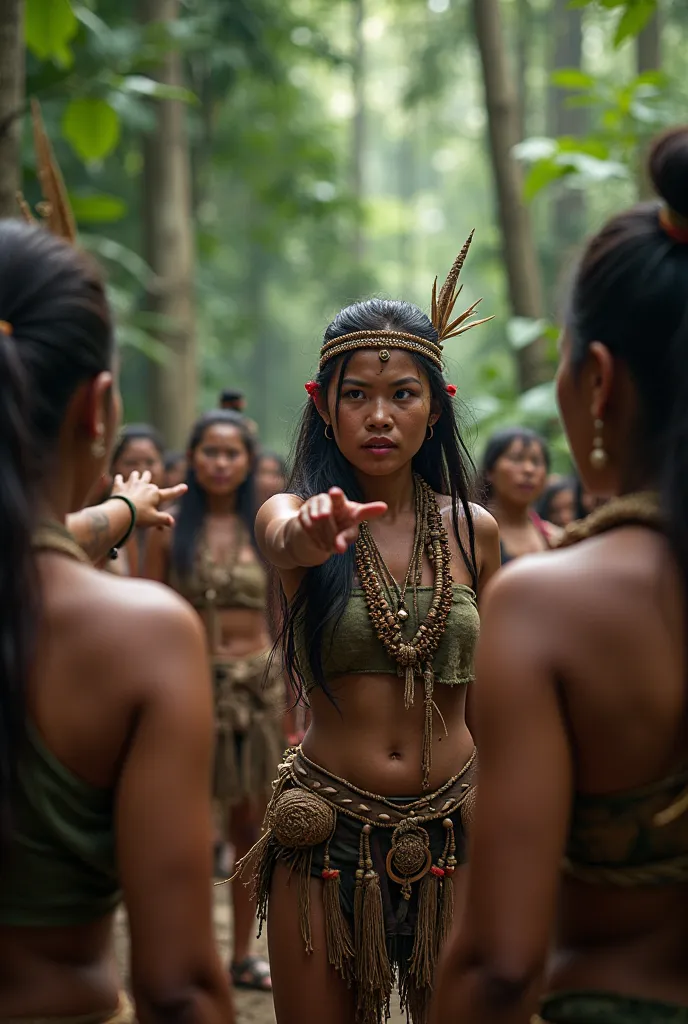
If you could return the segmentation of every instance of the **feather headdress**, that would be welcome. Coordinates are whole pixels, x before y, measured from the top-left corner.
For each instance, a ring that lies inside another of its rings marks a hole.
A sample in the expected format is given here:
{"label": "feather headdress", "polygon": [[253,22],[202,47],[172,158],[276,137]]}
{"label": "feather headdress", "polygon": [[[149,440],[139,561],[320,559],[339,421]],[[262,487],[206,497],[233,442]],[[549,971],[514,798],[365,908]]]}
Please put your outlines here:
{"label": "feather headdress", "polygon": [[433,286],[431,319],[439,337],[436,342],[404,331],[380,330],[353,332],[328,341],[322,346],[320,356],[320,370],[330,359],[357,349],[376,348],[383,363],[389,359],[389,349],[399,348],[425,356],[441,369],[443,365],[443,343],[450,338],[456,337],[492,319],[488,317],[478,320],[471,319],[482,299],[479,299],[460,315],[452,319],[455,306],[463,286],[458,286],[459,278],[474,236],[472,231],[456,259],[438,295],[436,278]]}
{"label": "feather headdress", "polygon": [[37,220],[23,195],[19,193],[17,197],[22,214],[29,223],[42,223],[54,234],[73,244],[77,237],[76,225],[64,181],[51,144],[46,132],[39,102],[32,98],[31,107],[37,174],[43,198],[36,208]]}

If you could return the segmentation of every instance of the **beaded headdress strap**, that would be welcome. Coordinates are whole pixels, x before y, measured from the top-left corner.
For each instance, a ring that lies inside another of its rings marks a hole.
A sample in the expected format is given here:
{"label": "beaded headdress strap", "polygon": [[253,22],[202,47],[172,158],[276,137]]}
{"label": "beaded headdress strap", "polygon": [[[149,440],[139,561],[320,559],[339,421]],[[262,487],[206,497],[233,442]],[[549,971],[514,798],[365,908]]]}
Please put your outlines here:
{"label": "beaded headdress strap", "polygon": [[432,295],[432,322],[438,334],[437,342],[407,332],[395,330],[377,330],[353,332],[325,342],[320,353],[320,370],[331,359],[350,351],[365,348],[373,348],[378,350],[380,360],[386,362],[389,358],[389,348],[400,348],[426,357],[442,370],[443,342],[493,319],[489,317],[478,320],[471,320],[481,300],[481,298],[453,320],[452,316],[462,285],[457,288],[459,277],[474,236],[472,231],[461,251],[457,257],[438,295],[436,278],[434,283]]}
{"label": "beaded headdress strap", "polygon": [[[44,126],[40,105],[36,99],[32,99],[31,106],[37,174],[43,198],[36,209],[40,222],[44,224],[50,232],[70,243],[74,244],[77,237],[76,224],[62,175]],[[17,199],[22,213],[27,222],[36,224],[36,219],[29,205],[22,194],[18,193]]]}

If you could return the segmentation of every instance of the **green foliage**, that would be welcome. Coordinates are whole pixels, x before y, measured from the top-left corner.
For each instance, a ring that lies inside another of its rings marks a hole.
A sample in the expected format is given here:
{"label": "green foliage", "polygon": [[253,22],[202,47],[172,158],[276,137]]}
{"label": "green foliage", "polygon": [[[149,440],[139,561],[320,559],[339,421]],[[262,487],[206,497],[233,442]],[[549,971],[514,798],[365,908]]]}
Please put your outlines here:
{"label": "green foliage", "polygon": [[614,46],[619,47],[628,40],[635,37],[645,28],[657,9],[657,0],[572,0],[571,7],[597,7],[601,9],[619,11],[620,14],[614,37]]}
{"label": "green foliage", "polygon": [[104,100],[92,96],[73,99],[67,106],[63,116],[62,127],[64,137],[69,141],[77,155],[86,162],[104,160],[116,147],[120,137],[120,120],[115,110]]}
{"label": "green foliage", "polygon": [[62,67],[67,67],[72,64],[73,56],[70,45],[77,33],[79,25],[69,0],[26,0],[25,19],[26,46],[39,60],[50,60]]}

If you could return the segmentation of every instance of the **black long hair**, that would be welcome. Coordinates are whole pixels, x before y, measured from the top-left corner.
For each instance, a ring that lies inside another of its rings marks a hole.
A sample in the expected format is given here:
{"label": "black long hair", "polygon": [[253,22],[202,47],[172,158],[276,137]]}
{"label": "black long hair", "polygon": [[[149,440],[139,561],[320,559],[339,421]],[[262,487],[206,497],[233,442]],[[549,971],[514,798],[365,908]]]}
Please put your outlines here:
{"label": "black long hair", "polygon": [[[605,344],[616,359],[626,364],[639,398],[639,412],[629,448],[624,483],[628,489],[657,485],[670,541],[688,593],[688,244],[672,239],[661,224],[659,203],[644,203],[613,218],[589,242],[578,266],[572,288],[568,318],[574,370],[580,368],[594,339]],[[672,130],[654,143],[649,162],[650,177],[658,194],[679,217],[688,219],[688,126]]]}
{"label": "black long hair", "polygon": [[[304,676],[298,658],[298,649],[308,650],[309,668],[315,683],[331,696],[323,671],[323,638],[326,624],[339,621],[351,594],[354,572],[354,552],[351,547],[342,555],[333,556],[321,566],[309,568],[294,599],[288,603],[282,594],[282,628],[281,643],[285,666],[295,691],[301,693]],[[453,529],[473,585],[477,589],[477,562],[473,518],[470,505],[473,463],[460,434],[453,400],[447,392],[445,379],[437,366],[425,357],[414,355],[414,360],[429,379],[432,397],[440,414],[432,437],[425,442],[413,460],[413,468],[438,493],[451,496]],[[341,487],[350,500],[364,501],[354,469],[333,441],[325,439],[323,422],[313,402],[309,401],[304,410],[292,458],[292,470],[287,490],[305,500],[334,486]],[[414,305],[401,301],[374,299],[353,304],[341,311],[325,331],[324,342],[350,333],[368,330],[394,330],[406,332],[431,341],[437,341],[437,332],[426,315]],[[336,418],[339,412],[342,384],[351,353],[327,362],[315,379],[324,395],[336,374],[337,380]],[[459,525],[462,510],[467,525],[468,545],[462,539]]]}
{"label": "black long hair", "polygon": [[493,499],[493,489],[489,477],[497,462],[508,450],[514,442],[520,442],[527,447],[536,444],[541,448],[547,472],[549,473],[551,464],[551,458],[548,444],[544,437],[530,428],[518,426],[512,426],[499,429],[492,434],[488,439],[482,459],[478,485],[481,499],[486,505]]}
{"label": "black long hair", "polygon": [[146,440],[151,442],[163,461],[165,456],[165,447],[160,433],[152,426],[148,424],[131,424],[124,427],[120,432],[111,457],[111,465],[113,470],[130,443],[137,440]]}
{"label": "black long hair", "polygon": [[0,568],[0,842],[5,845],[11,825],[11,800],[17,763],[26,729],[26,687],[33,660],[40,607],[40,597],[31,542],[44,477],[55,469],[56,447],[68,405],[79,385],[111,367],[113,351],[113,332],[102,279],[92,260],[39,227],[31,227],[12,219],[0,221],[0,319],[5,322],[0,326],[0,536],[2,540]]}
{"label": "black long hair", "polygon": [[192,428],[188,444],[187,493],[180,499],[171,548],[171,563],[181,577],[188,577],[192,570],[197,546],[207,511],[207,494],[198,483],[192,463],[193,453],[202,442],[207,429],[217,425],[227,425],[236,428],[248,453],[251,466],[248,476],[237,490],[236,511],[246,528],[252,543],[255,544],[255,489],[254,485],[256,445],[252,432],[244,416],[236,411],[218,409],[206,413],[199,418]]}

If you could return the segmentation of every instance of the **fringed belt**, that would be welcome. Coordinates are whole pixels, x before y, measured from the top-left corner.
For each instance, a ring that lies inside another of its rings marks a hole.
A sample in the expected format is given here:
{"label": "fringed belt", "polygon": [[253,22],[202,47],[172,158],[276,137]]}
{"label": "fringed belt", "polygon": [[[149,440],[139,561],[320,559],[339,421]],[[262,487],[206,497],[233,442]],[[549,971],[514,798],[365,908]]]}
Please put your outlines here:
{"label": "fringed belt", "polygon": [[[407,802],[392,800],[361,790],[310,761],[299,747],[290,749],[284,757],[266,815],[263,836],[249,854],[236,866],[239,876],[251,860],[257,859],[254,880],[260,922],[266,918],[272,872],[277,859],[286,861],[299,880],[298,902],[301,931],[307,952],[313,951],[310,917],[310,881],[315,847],[323,847],[322,871],[328,961],[357,992],[357,1020],[363,1024],[377,1024],[385,1018],[394,982],[394,969],[387,950],[380,877],[371,854],[371,834],[378,829],[385,830],[390,846],[384,862],[387,877],[401,888],[400,912],[403,918],[416,884],[418,901],[413,947],[408,964],[398,964],[402,1000],[415,1024],[425,1021],[433,971],[440,947],[451,927],[454,903],[453,876],[457,865],[454,815],[465,826],[470,819],[478,760],[475,751],[461,772],[432,793]],[[330,849],[340,814],[361,824],[353,901],[353,931],[346,919],[340,899],[340,869],[331,862]],[[434,860],[426,824],[441,821],[445,833],[441,854]]]}

